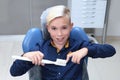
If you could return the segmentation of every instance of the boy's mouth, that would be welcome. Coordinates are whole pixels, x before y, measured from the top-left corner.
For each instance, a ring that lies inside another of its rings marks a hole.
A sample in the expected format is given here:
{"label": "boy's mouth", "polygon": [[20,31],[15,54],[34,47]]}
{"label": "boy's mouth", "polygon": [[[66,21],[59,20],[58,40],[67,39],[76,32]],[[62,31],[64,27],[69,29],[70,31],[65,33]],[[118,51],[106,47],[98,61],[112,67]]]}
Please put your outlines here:
{"label": "boy's mouth", "polygon": [[65,39],[63,38],[57,38],[56,37],[57,41],[61,42]]}

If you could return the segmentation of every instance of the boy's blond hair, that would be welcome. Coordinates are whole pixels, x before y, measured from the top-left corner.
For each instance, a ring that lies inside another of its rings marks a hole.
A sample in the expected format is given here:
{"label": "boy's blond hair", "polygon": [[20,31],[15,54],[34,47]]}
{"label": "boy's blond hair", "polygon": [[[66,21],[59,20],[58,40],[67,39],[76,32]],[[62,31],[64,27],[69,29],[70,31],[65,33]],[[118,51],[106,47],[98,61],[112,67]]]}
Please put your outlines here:
{"label": "boy's blond hair", "polygon": [[48,15],[46,17],[46,22],[48,26],[52,20],[58,17],[64,16],[67,17],[71,22],[70,15],[70,10],[66,7],[62,5],[56,5],[58,6],[54,6],[50,8],[49,9]]}

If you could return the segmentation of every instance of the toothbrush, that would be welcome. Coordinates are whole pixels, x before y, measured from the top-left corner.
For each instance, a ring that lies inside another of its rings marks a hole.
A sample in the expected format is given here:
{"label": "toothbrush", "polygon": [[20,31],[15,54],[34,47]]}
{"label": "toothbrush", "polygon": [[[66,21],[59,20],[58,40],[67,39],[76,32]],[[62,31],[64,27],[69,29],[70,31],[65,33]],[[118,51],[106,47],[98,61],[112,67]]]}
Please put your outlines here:
{"label": "toothbrush", "polygon": [[[55,60],[57,61],[46,60],[48,59],[42,59],[42,63],[47,64],[52,64],[62,66],[66,66],[66,62],[67,64],[66,60],[60,59]],[[30,61],[31,63],[31,60],[25,57],[17,56],[13,55],[15,56],[12,56],[13,59],[17,59],[26,61]]]}

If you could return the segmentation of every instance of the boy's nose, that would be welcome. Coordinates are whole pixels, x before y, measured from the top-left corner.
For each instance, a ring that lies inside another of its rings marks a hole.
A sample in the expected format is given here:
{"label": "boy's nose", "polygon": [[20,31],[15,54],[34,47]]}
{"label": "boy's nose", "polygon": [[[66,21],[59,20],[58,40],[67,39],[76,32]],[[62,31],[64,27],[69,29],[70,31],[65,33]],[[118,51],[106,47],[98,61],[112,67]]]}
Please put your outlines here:
{"label": "boy's nose", "polygon": [[60,36],[62,35],[62,31],[60,30],[56,33]]}

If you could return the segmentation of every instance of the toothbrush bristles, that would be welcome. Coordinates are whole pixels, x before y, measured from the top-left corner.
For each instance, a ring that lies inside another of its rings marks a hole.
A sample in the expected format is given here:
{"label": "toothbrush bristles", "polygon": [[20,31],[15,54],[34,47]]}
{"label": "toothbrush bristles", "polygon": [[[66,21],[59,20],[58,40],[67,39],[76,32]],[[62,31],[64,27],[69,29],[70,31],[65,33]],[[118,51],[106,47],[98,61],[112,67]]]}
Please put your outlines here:
{"label": "toothbrush bristles", "polygon": [[65,66],[66,66],[66,60],[61,59],[57,59],[56,61],[56,65]]}

